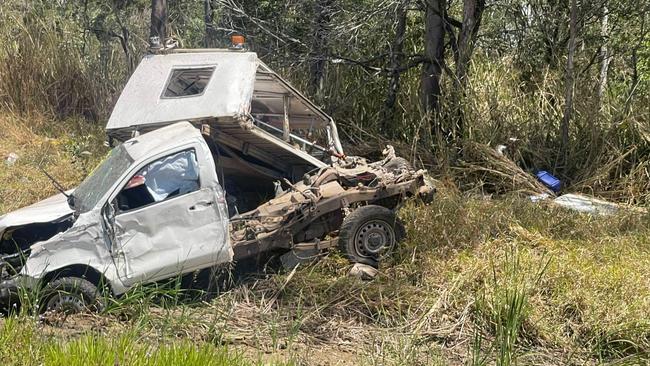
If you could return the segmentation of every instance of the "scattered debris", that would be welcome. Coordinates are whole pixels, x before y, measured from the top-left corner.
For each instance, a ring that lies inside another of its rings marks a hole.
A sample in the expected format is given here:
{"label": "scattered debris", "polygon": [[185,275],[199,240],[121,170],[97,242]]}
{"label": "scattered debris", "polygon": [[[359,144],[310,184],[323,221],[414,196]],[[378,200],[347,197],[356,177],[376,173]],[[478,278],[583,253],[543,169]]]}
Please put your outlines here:
{"label": "scattered debris", "polygon": [[287,270],[291,270],[295,268],[300,264],[309,264],[320,258],[321,251],[315,248],[307,248],[309,249],[298,250],[294,249],[284,254],[280,257],[283,267]]}
{"label": "scattered debris", "polygon": [[556,198],[548,194],[529,195],[530,200],[535,203],[545,201],[575,211],[599,215],[612,215],[621,210],[630,210],[637,211],[645,214],[646,210],[639,207],[635,207],[627,206],[611,202],[580,194],[565,194]]}
{"label": "scattered debris", "polygon": [[621,208],[617,204],[587,196],[575,194],[566,194],[554,199],[553,203],[560,206],[577,211],[602,215],[611,215],[617,212]]}
{"label": "scattered debris", "polygon": [[375,267],[368,265],[360,263],[355,263],[352,267],[349,273],[350,276],[358,278],[362,280],[371,280],[377,275],[378,271]]}
{"label": "scattered debris", "polygon": [[551,197],[552,196],[547,193],[541,193],[543,194],[533,195],[529,196],[529,199],[534,203],[542,201],[547,199]]}
{"label": "scattered debris", "polygon": [[[469,191],[478,187],[483,193],[494,194],[503,194],[513,192],[518,192],[530,195],[545,193],[552,194],[553,192],[536,179],[536,177],[527,172],[517,165],[517,163],[501,152],[487,145],[473,142],[468,142],[464,147],[464,155],[459,167],[454,169],[458,177],[457,181],[461,182],[460,191]],[[506,151],[511,151],[509,147]]]}
{"label": "scattered debris", "polygon": [[542,170],[536,173],[536,176],[539,181],[554,192],[556,193],[560,191],[561,187],[561,181],[554,176],[547,172]]}
{"label": "scattered debris", "polygon": [[7,157],[5,162],[7,166],[11,166],[15,164],[19,157],[17,154],[12,152],[13,153],[9,153]]}
{"label": "scattered debris", "polygon": [[517,150],[518,145],[520,140],[516,138],[512,137],[508,139],[508,140],[505,144],[501,144],[496,146],[495,150],[498,155],[502,156],[506,156],[506,155],[515,153]]}
{"label": "scattered debris", "polygon": [[504,152],[506,151],[507,147],[508,146],[502,145],[497,145],[497,147],[495,149],[498,155],[503,156],[504,156]]}

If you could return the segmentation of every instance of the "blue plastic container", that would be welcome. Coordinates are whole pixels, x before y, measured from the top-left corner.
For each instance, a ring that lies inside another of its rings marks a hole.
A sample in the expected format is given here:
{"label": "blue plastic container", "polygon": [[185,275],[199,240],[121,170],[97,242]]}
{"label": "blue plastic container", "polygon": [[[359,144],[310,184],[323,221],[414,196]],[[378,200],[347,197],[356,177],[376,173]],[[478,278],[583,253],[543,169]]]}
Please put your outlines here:
{"label": "blue plastic container", "polygon": [[546,171],[540,171],[536,173],[537,179],[554,192],[559,192],[561,188],[561,181]]}

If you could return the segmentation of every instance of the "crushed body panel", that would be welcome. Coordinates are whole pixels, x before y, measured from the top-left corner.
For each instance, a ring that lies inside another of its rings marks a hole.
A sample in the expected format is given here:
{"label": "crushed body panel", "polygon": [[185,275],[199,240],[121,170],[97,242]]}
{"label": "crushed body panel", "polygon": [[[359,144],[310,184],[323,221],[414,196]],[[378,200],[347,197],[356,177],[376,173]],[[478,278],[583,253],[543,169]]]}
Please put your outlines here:
{"label": "crushed body panel", "polygon": [[[61,193],[41,201],[9,213],[0,217],[0,237],[7,228],[36,223],[47,223],[64,217],[74,212],[69,206],[67,202],[67,197]],[[67,195],[72,192],[71,190],[66,192]]]}
{"label": "crushed body panel", "polygon": [[[129,140],[122,145],[132,160],[128,169],[121,172],[106,184],[106,189],[97,193],[97,203],[87,209],[76,209],[70,226],[46,240],[34,242],[23,253],[26,257],[20,268],[19,277],[40,280],[47,275],[71,266],[86,266],[103,275],[111,285],[113,293],[120,294],[136,282],[147,282],[165,278],[172,274],[184,273],[210,265],[231,262],[233,254],[227,233],[228,225],[227,209],[210,151],[199,131],[188,123],[178,123]],[[187,149],[196,151],[200,188],[193,192],[178,195],[166,200],[136,208],[128,212],[113,212],[116,198],[126,187],[143,166],[157,159]],[[61,203],[61,198],[57,197],[47,202],[57,208]],[[84,181],[71,195],[87,190]],[[203,241],[188,240],[188,231]],[[3,272],[3,280],[7,279],[8,273]]]}

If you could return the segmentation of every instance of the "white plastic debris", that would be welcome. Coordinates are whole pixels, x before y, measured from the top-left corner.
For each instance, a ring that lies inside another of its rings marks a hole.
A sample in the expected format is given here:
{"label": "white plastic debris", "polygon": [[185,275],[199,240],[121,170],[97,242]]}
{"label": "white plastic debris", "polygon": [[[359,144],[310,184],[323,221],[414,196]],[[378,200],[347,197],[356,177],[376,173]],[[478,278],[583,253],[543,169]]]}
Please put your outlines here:
{"label": "white plastic debris", "polygon": [[610,215],[619,210],[619,206],[613,203],[586,196],[574,194],[565,194],[553,200],[554,203],[563,207],[577,211],[602,215]]}
{"label": "white plastic debris", "polygon": [[7,166],[11,166],[15,164],[18,159],[19,158],[17,154],[12,152],[13,153],[9,153],[7,157],[5,162]]}
{"label": "white plastic debris", "polygon": [[507,147],[508,146],[502,145],[497,145],[495,149],[498,155],[500,156],[504,156],[504,152],[506,151]]}
{"label": "white plastic debris", "polygon": [[529,196],[529,198],[533,203],[545,200],[552,196],[549,195],[551,194],[545,193],[540,193],[542,194],[533,195]]}
{"label": "white plastic debris", "polygon": [[351,269],[349,273],[350,276],[358,278],[364,280],[370,280],[374,278],[377,274],[378,270],[372,266],[360,263],[355,263]]}

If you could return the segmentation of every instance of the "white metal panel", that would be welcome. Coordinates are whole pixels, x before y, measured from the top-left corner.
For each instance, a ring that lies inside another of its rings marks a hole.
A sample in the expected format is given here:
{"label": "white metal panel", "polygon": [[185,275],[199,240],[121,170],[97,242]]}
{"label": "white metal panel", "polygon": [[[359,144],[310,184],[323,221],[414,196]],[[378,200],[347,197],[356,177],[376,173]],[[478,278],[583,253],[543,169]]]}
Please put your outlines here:
{"label": "white metal panel", "polygon": [[[255,80],[255,75],[258,64],[256,54],[248,52],[223,51],[204,53],[176,53],[161,55],[148,55],[143,58],[122,92],[106,126],[107,130],[113,130],[139,126],[205,118],[245,115],[249,112]],[[203,93],[199,95],[173,98],[163,98],[162,95],[173,69],[191,68],[193,67],[215,67],[214,71]]]}
{"label": "white metal panel", "polygon": [[[31,205],[9,213],[0,217],[0,236],[6,228],[35,223],[44,223],[53,221],[72,213],[73,211],[68,205],[66,196],[60,193],[56,195]],[[66,192],[68,195],[72,190]]]}
{"label": "white metal panel", "polygon": [[122,282],[128,286],[138,281],[155,280],[232,260],[233,252],[229,242],[227,209],[223,191],[219,184],[215,166],[209,149],[199,132],[188,123],[178,123],[141,136],[142,141],[154,139],[164,141],[174,132],[185,131],[185,135],[199,137],[195,142],[189,144],[183,141],[180,135],[178,141],[169,143],[169,151],[152,153],[135,164],[110,197],[111,202],[130,178],[144,167],[167,156],[191,149],[195,149],[199,172],[200,189],[129,211],[116,214],[115,219],[116,244],[121,247],[116,263]]}
{"label": "white metal panel", "polygon": [[194,141],[202,141],[202,136],[199,130],[191,124],[187,122],[178,122],[171,125],[149,132],[128,140],[124,144],[126,149],[130,156],[135,160],[146,158],[161,151],[167,150],[176,145],[180,145]]}
{"label": "white metal panel", "polygon": [[120,278],[125,285],[129,286],[141,281],[152,281],[178,275],[197,269],[230,261],[232,257],[232,249],[228,243],[227,225],[216,203],[215,190],[208,188],[203,188],[193,192],[149,205],[143,208],[117,215],[115,219],[116,241],[119,248],[116,258],[116,264]]}

